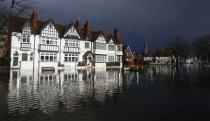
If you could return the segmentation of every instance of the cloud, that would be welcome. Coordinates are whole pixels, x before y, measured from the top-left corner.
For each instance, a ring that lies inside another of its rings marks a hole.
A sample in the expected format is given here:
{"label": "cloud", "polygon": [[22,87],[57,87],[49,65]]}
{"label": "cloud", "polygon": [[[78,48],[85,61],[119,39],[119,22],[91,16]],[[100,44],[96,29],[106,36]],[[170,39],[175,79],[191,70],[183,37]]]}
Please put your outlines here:
{"label": "cloud", "polygon": [[139,47],[143,47],[143,44],[145,40],[149,41],[150,45],[155,48],[166,45],[168,41],[178,36],[182,36],[189,39],[192,39],[203,34],[210,33],[210,0],[36,0],[36,6],[40,12],[41,18],[54,18],[57,22],[66,24],[70,21],[75,21],[79,16],[83,21],[90,20],[92,26],[107,31],[112,31],[112,29],[116,27],[120,30],[121,34],[130,46],[137,50]]}

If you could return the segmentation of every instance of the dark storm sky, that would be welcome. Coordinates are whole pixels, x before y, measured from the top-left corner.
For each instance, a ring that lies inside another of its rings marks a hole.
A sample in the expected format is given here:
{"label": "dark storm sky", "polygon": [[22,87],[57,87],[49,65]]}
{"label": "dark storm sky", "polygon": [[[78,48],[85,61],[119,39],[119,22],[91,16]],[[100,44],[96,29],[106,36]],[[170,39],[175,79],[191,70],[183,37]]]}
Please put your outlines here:
{"label": "dark storm sky", "polygon": [[201,35],[210,33],[210,0],[33,0],[36,1],[34,7],[38,10],[40,19],[53,18],[56,22],[66,24],[71,21],[75,21],[79,16],[82,21],[89,20],[92,26],[99,29],[106,31],[111,31],[115,28],[119,28],[121,35],[129,46],[134,50],[138,52],[142,50],[144,41],[148,41],[150,48],[157,48],[165,45],[171,40],[179,36],[192,40],[193,38],[201,36]]}

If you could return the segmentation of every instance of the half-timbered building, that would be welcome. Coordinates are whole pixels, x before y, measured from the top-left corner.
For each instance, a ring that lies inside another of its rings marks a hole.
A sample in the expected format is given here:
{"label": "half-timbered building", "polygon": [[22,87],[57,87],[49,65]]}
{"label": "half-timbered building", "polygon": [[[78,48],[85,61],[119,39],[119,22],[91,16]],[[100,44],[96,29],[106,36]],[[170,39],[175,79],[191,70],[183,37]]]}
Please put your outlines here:
{"label": "half-timbered building", "polygon": [[122,58],[123,54],[122,49],[124,45],[122,40],[117,29],[114,30],[114,34],[96,30],[90,27],[90,25],[88,21],[81,27],[79,18],[75,23],[71,23],[67,25],[63,25],[55,23],[52,18],[46,21],[41,21],[37,19],[37,14],[34,10],[30,19],[17,16],[10,16],[10,25],[9,25],[11,33],[11,43],[10,47],[11,49],[10,53],[11,61],[11,68],[31,69],[32,68],[54,68],[54,69],[62,67],[63,68],[80,68],[84,67],[105,68],[107,65],[107,63],[119,63],[118,65],[121,69],[122,65]]}

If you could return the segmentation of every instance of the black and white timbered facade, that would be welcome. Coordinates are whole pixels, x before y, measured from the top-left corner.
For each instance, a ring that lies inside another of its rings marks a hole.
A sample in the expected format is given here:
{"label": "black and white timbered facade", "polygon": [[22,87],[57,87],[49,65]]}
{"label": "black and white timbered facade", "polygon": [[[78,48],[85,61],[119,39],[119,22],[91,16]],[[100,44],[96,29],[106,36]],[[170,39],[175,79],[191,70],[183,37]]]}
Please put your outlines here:
{"label": "black and white timbered facade", "polygon": [[84,27],[80,27],[80,22],[78,19],[75,23],[71,23],[67,25],[63,25],[57,24],[51,19],[44,22],[37,20],[37,15],[34,10],[30,19],[14,16],[10,17],[11,39],[11,68],[19,68],[23,69],[40,68],[47,67],[60,68],[58,67],[71,68],[88,67],[103,68],[107,66],[107,63],[112,63],[118,67],[122,67],[122,61],[123,51],[122,53],[123,42],[120,38],[117,30],[114,31],[114,35],[100,31],[96,31],[90,28],[88,21],[84,25]]}

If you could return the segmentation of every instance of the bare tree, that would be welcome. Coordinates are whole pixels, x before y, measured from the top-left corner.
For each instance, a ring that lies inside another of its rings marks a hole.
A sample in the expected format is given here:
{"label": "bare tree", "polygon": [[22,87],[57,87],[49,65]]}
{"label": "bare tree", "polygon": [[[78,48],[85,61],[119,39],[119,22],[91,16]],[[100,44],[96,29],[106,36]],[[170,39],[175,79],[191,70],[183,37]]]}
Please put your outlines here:
{"label": "bare tree", "polygon": [[10,20],[9,20],[11,15],[29,15],[30,8],[31,10],[32,8],[32,7],[34,3],[34,2],[31,1],[33,0],[0,0],[0,51],[5,50],[6,43],[9,43],[7,42],[9,35],[9,31],[8,33],[9,28],[9,24]]}
{"label": "bare tree", "polygon": [[2,6],[5,4],[3,3],[7,1],[5,0],[0,0],[0,6],[1,4],[0,9],[0,30],[1,32],[5,30],[6,28],[7,30],[9,20],[9,16],[12,15],[29,15],[28,11],[29,13],[29,11],[32,7],[34,3],[35,2],[31,2],[31,0],[8,0],[10,1],[9,6],[7,3],[7,6]]}
{"label": "bare tree", "polygon": [[203,60],[204,62],[209,63],[210,53],[210,35],[205,35],[203,36],[202,36],[196,39],[195,40],[192,44],[193,46],[193,51],[197,57]]}
{"label": "bare tree", "polygon": [[188,41],[179,37],[176,38],[176,39],[170,42],[168,47],[171,51],[171,54],[175,56],[176,60],[176,65],[178,65],[181,60],[184,60],[190,55],[189,48],[190,50],[189,43],[187,42]]}

